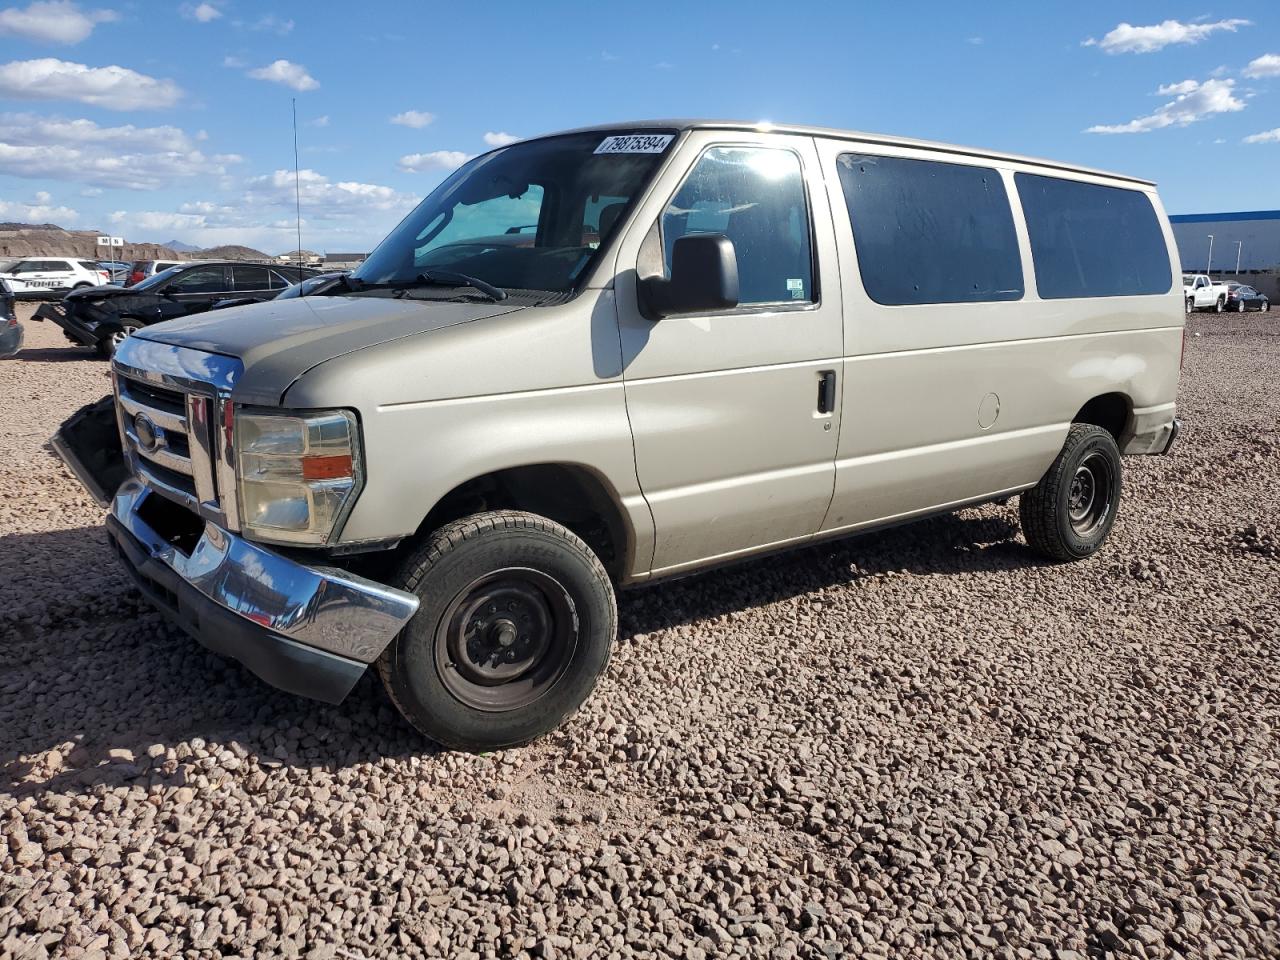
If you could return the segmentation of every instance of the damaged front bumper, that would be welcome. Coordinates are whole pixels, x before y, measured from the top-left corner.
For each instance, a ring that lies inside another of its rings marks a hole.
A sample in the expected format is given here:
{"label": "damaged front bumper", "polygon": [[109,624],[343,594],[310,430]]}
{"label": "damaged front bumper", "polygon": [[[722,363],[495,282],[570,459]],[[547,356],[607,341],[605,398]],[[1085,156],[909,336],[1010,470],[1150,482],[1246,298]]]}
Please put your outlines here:
{"label": "damaged front bumper", "polygon": [[60,327],[72,341],[88,346],[94,346],[99,342],[98,323],[84,320],[68,309],[65,303],[44,303],[34,313],[32,319],[52,322]]}
{"label": "damaged front bumper", "polygon": [[[331,703],[339,703],[417,610],[419,600],[412,594],[367,580],[341,569],[303,564],[261,547],[208,522],[184,536],[155,528],[175,509],[134,478],[121,485],[112,502],[107,524],[112,543],[145,597],[207,648],[238,660],[264,681],[285,691]],[[158,500],[149,511],[148,499]]]}

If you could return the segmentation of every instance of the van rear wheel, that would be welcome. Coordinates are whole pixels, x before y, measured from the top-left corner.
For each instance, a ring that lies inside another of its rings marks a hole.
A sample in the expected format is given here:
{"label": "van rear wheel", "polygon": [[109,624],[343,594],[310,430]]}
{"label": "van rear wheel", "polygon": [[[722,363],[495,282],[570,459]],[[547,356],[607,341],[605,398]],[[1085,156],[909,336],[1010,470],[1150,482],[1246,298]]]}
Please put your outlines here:
{"label": "van rear wheel", "polygon": [[1084,559],[1097,551],[1105,541],[1114,524],[1121,495],[1121,466],[1119,450],[1113,437],[1106,429],[1090,424],[1072,424],[1062,450],[1037,485],[1020,495],[1019,512],[1024,535],[1030,548],[1054,560],[1064,561]]}
{"label": "van rear wheel", "polygon": [[436,530],[407,560],[396,583],[421,598],[419,611],[378,660],[379,675],[396,707],[419,732],[448,748],[484,752],[524,744],[555,729],[583,703],[607,666],[616,632],[616,601],[609,576],[592,550],[570,530],[544,517],[515,511],[493,511],[464,518]]}

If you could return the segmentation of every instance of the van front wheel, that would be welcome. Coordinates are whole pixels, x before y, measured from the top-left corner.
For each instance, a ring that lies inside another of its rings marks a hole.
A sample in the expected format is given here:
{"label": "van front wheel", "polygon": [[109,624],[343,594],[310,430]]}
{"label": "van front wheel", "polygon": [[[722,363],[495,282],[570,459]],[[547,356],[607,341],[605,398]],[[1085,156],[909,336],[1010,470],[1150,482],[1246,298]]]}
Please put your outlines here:
{"label": "van front wheel", "polygon": [[1083,559],[1093,554],[1102,546],[1113,527],[1121,495],[1121,466],[1119,450],[1113,437],[1106,429],[1090,424],[1072,424],[1062,450],[1037,485],[1020,496],[1019,512],[1024,535],[1030,548],[1052,559],[1062,561]]}
{"label": "van front wheel", "polygon": [[544,517],[515,511],[492,511],[471,516],[442,527],[409,557],[396,581],[421,599],[419,611],[378,660],[378,670],[394,704],[419,732],[446,747],[471,751],[495,750],[524,744],[555,729],[583,703],[607,666],[616,630],[616,602],[609,576],[592,550],[570,530]]}

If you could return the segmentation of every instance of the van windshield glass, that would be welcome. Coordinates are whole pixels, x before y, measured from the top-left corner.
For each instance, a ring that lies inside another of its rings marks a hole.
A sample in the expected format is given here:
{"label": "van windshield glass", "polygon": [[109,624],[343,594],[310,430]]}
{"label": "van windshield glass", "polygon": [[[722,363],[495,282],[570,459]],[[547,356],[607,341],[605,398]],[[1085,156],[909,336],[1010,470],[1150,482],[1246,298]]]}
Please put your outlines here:
{"label": "van windshield glass", "polygon": [[352,276],[366,284],[413,283],[424,275],[465,275],[499,288],[559,292],[571,291],[604,246],[674,140],[673,131],[649,131],[627,138],[598,132],[555,137],[511,145],[472,160],[446,179],[386,238]]}

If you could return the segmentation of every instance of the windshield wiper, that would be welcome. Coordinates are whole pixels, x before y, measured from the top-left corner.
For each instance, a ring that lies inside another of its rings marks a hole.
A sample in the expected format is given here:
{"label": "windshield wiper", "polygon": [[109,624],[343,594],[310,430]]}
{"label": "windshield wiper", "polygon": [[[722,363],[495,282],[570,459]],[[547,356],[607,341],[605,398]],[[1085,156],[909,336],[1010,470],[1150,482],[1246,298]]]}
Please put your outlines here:
{"label": "windshield wiper", "polygon": [[451,271],[433,270],[420,272],[411,285],[415,286],[422,285],[461,286],[469,287],[489,297],[496,302],[507,299],[508,295],[505,290],[476,277]]}
{"label": "windshield wiper", "polygon": [[343,276],[340,281],[348,291],[355,293],[383,289],[390,289],[399,293],[416,287],[435,286],[469,287],[497,302],[508,298],[508,294],[504,289],[472,276],[451,271],[433,270],[420,272],[415,278],[410,280],[379,282],[366,282],[354,276]]}

